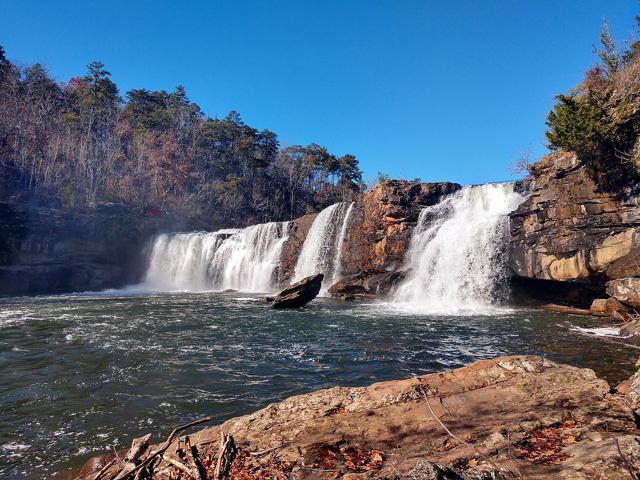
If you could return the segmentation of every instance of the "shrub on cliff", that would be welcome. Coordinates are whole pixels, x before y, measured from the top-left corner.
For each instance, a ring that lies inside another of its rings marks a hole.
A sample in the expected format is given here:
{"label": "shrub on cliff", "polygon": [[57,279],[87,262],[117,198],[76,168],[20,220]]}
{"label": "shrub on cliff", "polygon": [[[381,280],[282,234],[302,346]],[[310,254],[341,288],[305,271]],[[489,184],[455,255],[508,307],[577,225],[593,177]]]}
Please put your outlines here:
{"label": "shrub on cliff", "polygon": [[[638,185],[640,178],[640,83],[640,41],[633,42],[627,51],[620,53],[616,47],[606,23],[600,38],[601,48],[595,50],[601,63],[587,72],[583,81],[569,94],[556,96],[557,102],[547,118],[548,129],[546,135],[551,150],[573,151],[589,168],[601,188],[608,190]],[[640,17],[636,18],[640,28]]]}

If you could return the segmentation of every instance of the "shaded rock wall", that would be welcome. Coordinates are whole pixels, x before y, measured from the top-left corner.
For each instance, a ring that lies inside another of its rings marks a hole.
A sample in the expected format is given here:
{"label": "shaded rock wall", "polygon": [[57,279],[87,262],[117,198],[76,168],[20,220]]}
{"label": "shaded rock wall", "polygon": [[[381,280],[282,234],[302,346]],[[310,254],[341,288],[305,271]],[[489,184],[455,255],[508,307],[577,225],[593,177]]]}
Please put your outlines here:
{"label": "shaded rock wall", "polygon": [[560,281],[572,281],[602,284],[608,279],[640,275],[640,263],[633,260],[639,256],[638,246],[640,239],[640,210],[638,199],[623,189],[613,193],[600,191],[583,164],[572,153],[556,153],[547,156],[534,165],[530,196],[511,216],[510,267],[517,276],[534,279]]}
{"label": "shaded rock wall", "polygon": [[170,230],[176,219],[166,217],[148,218],[136,211],[119,205],[109,204],[99,205],[94,209],[69,215],[52,208],[39,208],[0,202],[0,295],[14,295],[96,290],[118,287],[137,281],[145,268],[142,252],[148,239],[157,232]]}

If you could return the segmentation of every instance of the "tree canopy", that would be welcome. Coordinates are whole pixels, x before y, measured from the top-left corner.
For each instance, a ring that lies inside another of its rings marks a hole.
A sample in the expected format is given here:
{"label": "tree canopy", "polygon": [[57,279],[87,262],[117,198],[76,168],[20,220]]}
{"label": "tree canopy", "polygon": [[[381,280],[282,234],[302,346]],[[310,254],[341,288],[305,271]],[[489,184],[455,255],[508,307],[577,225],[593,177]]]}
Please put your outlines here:
{"label": "tree canopy", "polygon": [[180,85],[170,92],[135,89],[121,95],[104,63],[91,61],[85,74],[61,83],[55,81],[41,64],[19,67],[10,62],[0,46],[0,191],[7,195],[27,197],[35,201],[53,202],[63,209],[90,208],[98,202],[122,202],[139,208],[178,212],[213,226],[241,225],[264,221],[290,219],[325,207],[334,202],[350,200],[362,187],[362,175],[356,158],[350,154],[336,156],[319,144],[281,146],[275,132],[253,128],[244,122],[238,112],[233,111],[221,119],[207,117]]}

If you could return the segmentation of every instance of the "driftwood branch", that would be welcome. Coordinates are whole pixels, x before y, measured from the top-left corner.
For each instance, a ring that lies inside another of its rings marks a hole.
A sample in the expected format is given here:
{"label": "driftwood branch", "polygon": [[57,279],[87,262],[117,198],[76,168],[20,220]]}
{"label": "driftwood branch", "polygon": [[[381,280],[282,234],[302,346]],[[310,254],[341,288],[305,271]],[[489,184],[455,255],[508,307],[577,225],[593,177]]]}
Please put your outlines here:
{"label": "driftwood branch", "polygon": [[130,478],[135,473],[153,462],[158,456],[162,456],[180,433],[193,426],[208,422],[213,419],[210,417],[206,417],[181,425],[173,429],[173,430],[162,445],[157,449],[149,453],[149,455],[133,469],[125,473],[121,472],[118,475],[118,480],[125,480]]}
{"label": "driftwood branch", "polygon": [[113,480],[121,480],[127,477],[130,473],[134,471],[139,463],[139,459],[147,450],[149,446],[149,441],[151,437],[151,433],[144,436],[133,440],[131,448],[124,458],[124,466]]}
{"label": "driftwood branch", "polygon": [[191,470],[185,465],[182,463],[170,457],[164,455],[160,458],[168,463],[182,471],[188,475],[191,476],[192,474]]}
{"label": "driftwood branch", "polygon": [[214,474],[214,479],[218,480],[222,480],[230,468],[237,451],[233,437],[230,435],[226,435],[221,430],[220,435],[221,435],[220,444],[217,462]]}
{"label": "driftwood branch", "polygon": [[119,459],[116,454],[114,458],[105,465],[102,468],[95,476],[92,480],[100,480],[106,471]]}

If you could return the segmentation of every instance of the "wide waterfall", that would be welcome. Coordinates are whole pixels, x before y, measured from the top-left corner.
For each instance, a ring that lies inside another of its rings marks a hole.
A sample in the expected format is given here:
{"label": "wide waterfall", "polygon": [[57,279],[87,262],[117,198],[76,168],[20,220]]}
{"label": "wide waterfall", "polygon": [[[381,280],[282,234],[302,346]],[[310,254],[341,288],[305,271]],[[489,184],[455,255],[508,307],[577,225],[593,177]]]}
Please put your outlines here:
{"label": "wide waterfall", "polygon": [[501,283],[505,280],[506,268],[505,240],[508,233],[508,214],[523,201],[524,197],[515,191],[512,183],[467,186],[437,204],[422,210],[410,244],[405,263],[410,272],[408,279],[399,286],[395,294],[395,301],[412,310],[437,313],[457,313],[485,311],[490,310],[499,301]]}
{"label": "wide waterfall", "polygon": [[345,237],[351,210],[353,205],[346,202],[339,202],[328,207],[321,211],[315,219],[307,235],[295,267],[294,282],[317,273],[323,273],[326,279],[323,285],[330,286],[330,282],[334,279],[334,274],[339,272],[340,266],[335,264],[340,260],[340,251]]}
{"label": "wide waterfall", "polygon": [[151,249],[148,267],[142,287],[150,290],[167,291],[217,291],[231,289],[246,292],[272,292],[277,286],[277,278],[282,247],[287,238],[288,222],[272,222],[257,225],[238,230],[224,230],[208,233],[204,232],[163,234],[156,237]]}

